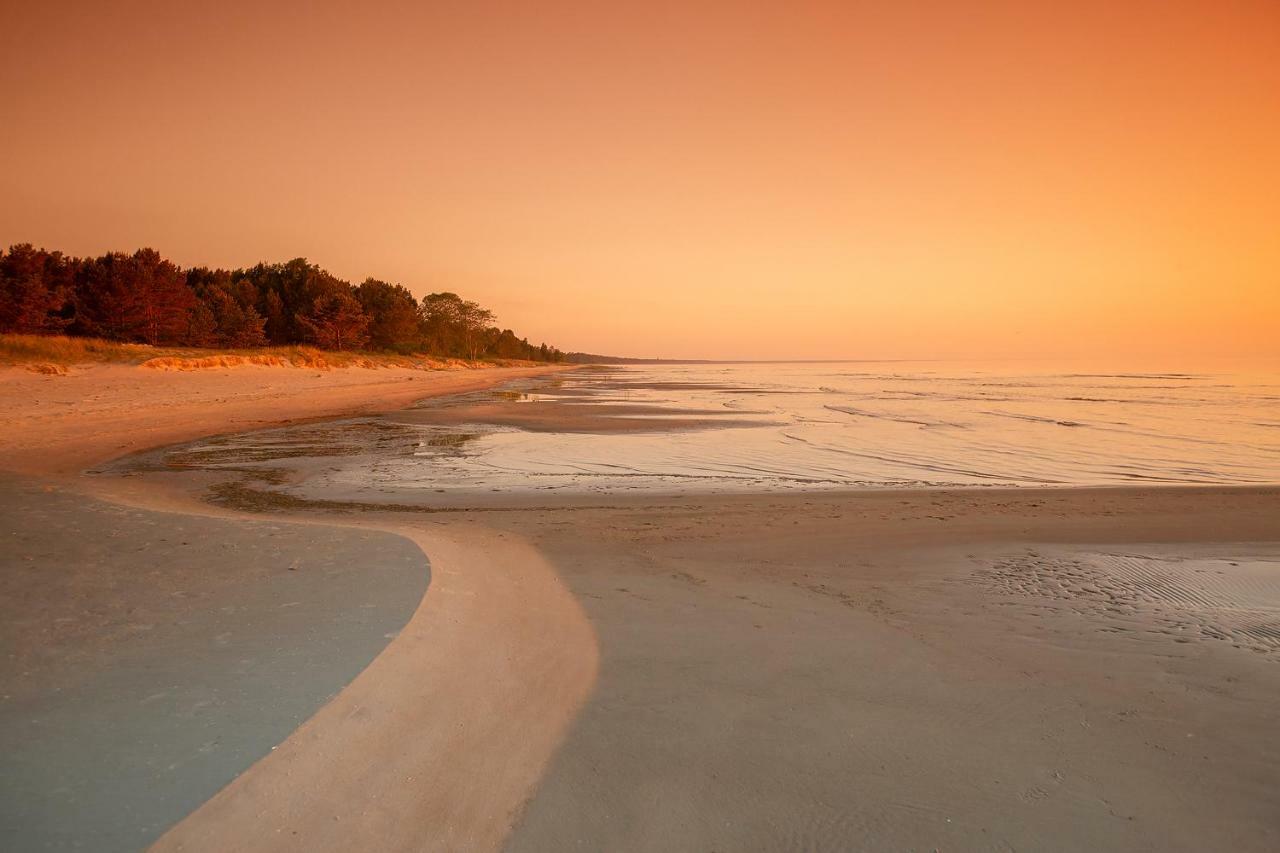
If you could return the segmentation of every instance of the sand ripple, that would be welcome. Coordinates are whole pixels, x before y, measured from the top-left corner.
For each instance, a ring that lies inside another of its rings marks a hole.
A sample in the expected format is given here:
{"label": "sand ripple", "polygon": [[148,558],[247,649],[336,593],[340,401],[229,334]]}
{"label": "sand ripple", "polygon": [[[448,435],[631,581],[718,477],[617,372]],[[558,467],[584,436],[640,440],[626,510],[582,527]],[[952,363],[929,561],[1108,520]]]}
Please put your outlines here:
{"label": "sand ripple", "polygon": [[1179,642],[1224,641],[1234,646],[1280,659],[1280,562],[1231,558],[1185,558],[1131,554],[1103,553],[1050,557],[1032,552],[1007,558],[975,573],[974,580],[994,592],[1033,607],[1065,608],[1079,614],[1103,619],[1105,630],[1126,633],[1165,635]]}

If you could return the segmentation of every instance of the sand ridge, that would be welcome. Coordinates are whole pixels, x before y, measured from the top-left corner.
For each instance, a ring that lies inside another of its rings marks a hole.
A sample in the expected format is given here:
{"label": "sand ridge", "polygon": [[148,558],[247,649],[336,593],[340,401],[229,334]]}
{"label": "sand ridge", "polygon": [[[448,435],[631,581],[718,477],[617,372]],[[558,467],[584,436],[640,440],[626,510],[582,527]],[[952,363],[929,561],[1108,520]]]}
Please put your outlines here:
{"label": "sand ridge", "polygon": [[[432,583],[408,624],[363,673],[274,751],[158,841],[157,849],[210,850],[300,849],[357,850],[376,838],[378,849],[494,849],[500,844],[596,675],[596,650],[591,627],[548,563],[517,536],[475,528],[428,531],[365,516],[358,525],[403,534],[426,552],[432,563]],[[0,466],[146,510],[247,518],[138,481],[75,477],[78,471],[128,452],[213,434],[354,412],[385,411],[436,394],[457,393],[565,368],[552,366],[449,372],[339,370],[311,375],[284,368],[252,368],[171,376],[124,367],[89,367],[70,376],[48,377],[15,370],[0,375],[0,400],[6,413],[0,445]]]}
{"label": "sand ridge", "polygon": [[0,683],[0,822],[8,849],[91,849],[105,853],[127,853],[153,841],[278,745],[370,664],[414,614],[429,584],[428,561],[417,544],[397,534],[364,528],[294,524],[142,509],[0,473]]}
{"label": "sand ridge", "polygon": [[575,600],[543,557],[516,537],[473,526],[462,532],[373,524],[411,538],[432,558],[433,582],[409,625],[358,678],[274,751],[160,839],[154,850],[356,850],[497,849],[596,678],[597,654],[593,632]]}
{"label": "sand ridge", "polygon": [[1201,557],[1159,553],[1166,549],[1152,549],[1155,553],[1076,552],[1046,555],[1036,551],[1004,557],[975,572],[974,579],[995,594],[1029,609],[1065,607],[1077,614],[1106,622],[1105,630],[1120,634],[1163,634],[1182,644],[1218,640],[1280,660],[1280,559]]}

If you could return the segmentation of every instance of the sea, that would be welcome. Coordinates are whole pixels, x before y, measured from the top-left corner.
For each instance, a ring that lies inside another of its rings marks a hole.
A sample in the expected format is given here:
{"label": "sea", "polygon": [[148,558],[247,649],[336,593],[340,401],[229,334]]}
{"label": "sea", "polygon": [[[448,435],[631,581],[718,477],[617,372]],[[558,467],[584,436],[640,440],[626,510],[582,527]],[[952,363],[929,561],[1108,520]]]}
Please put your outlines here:
{"label": "sea", "polygon": [[[360,456],[324,470],[328,484],[404,493],[421,489],[452,494],[525,492],[606,494],[645,491],[686,493],[886,488],[1280,484],[1280,370],[1227,370],[1196,372],[1122,371],[1029,363],[842,362],[750,364],[653,364],[595,367],[516,383],[501,391],[421,404],[422,422],[403,427],[412,434],[379,457]],[[504,405],[516,414],[500,423],[431,424],[433,406]],[[559,406],[592,413],[597,428],[557,429],[543,417],[521,425],[518,411],[525,405],[545,414]],[[614,417],[627,420],[626,430],[606,427]]]}

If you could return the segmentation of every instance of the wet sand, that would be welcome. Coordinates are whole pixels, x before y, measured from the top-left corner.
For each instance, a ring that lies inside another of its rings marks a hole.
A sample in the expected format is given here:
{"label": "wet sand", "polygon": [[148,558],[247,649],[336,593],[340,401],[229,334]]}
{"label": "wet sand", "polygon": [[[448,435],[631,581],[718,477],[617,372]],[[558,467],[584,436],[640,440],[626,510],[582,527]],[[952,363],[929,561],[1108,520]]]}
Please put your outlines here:
{"label": "wet sand", "polygon": [[271,753],[160,839],[154,850],[492,850],[500,846],[594,683],[597,667],[596,638],[580,607],[547,561],[519,538],[478,528],[430,530],[374,516],[359,523],[397,531],[419,544],[432,560],[433,583],[406,628],[348,688]]}
{"label": "wet sand", "polygon": [[44,476],[76,474],[89,467],[126,454],[207,435],[269,427],[287,423],[396,409],[429,397],[493,387],[514,378],[546,375],[566,369],[560,366],[439,371],[348,368],[326,370],[249,366],[177,374],[124,365],[92,365],[73,368],[69,376],[48,376],[13,367],[0,368],[0,470]]}
{"label": "wet sand", "polygon": [[768,412],[741,411],[731,414],[722,409],[682,409],[676,414],[669,408],[613,402],[594,402],[586,404],[559,401],[553,402],[534,400],[522,403],[519,396],[486,400],[474,398],[484,395],[466,395],[454,400],[436,400],[430,405],[397,412],[387,420],[393,423],[439,426],[458,426],[477,423],[518,428],[522,430],[561,433],[628,433],[754,426],[768,424]]}
{"label": "wet sand", "polygon": [[[793,495],[563,497],[552,503],[514,494],[490,495],[472,505],[435,493],[411,501],[398,489],[332,492],[314,484],[317,459],[304,456],[262,464],[296,466],[279,484],[242,478],[235,489],[209,491],[222,506],[416,530],[447,529],[462,541],[519,541],[547,559],[583,607],[600,645],[596,686],[503,844],[512,850],[611,849],[1272,849],[1280,831],[1273,806],[1280,794],[1277,701],[1280,689],[1280,489],[1247,487],[911,490]],[[210,471],[144,475],[204,492],[212,483]]]}
{"label": "wet sand", "polygon": [[401,537],[383,532],[271,522],[246,522],[127,508],[0,474],[0,666],[3,698],[0,702],[0,820],[7,849],[138,850],[197,807],[270,751],[356,677],[406,624],[428,585],[428,565],[421,550]]}
{"label": "wet sand", "polygon": [[[480,388],[558,368],[508,369],[391,377],[385,372],[337,371],[300,382],[294,370],[267,368],[180,375],[157,385],[148,373],[95,367],[72,379],[5,373],[0,396],[10,420],[0,439],[0,465],[31,477],[5,491],[23,512],[45,510],[29,490],[76,490],[103,499],[151,528],[132,548],[122,547],[113,524],[99,541],[91,536],[100,507],[77,495],[58,506],[58,531],[26,546],[3,543],[6,590],[20,613],[9,624],[24,638],[57,630],[58,591],[78,587],[86,614],[132,612],[152,598],[167,552],[156,540],[220,519],[204,546],[231,550],[237,581],[263,579],[234,595],[223,625],[244,636],[258,626],[281,643],[275,655],[296,656],[318,630],[331,642],[344,641],[317,606],[289,608],[287,617],[257,624],[282,561],[311,557],[315,549],[341,557],[334,543],[392,540],[397,554],[411,548],[418,570],[426,566],[422,547],[429,544],[433,576],[425,597],[379,579],[390,567],[379,547],[360,548],[363,564],[343,567],[413,613],[401,631],[377,634],[384,651],[339,695],[158,843],[162,849],[334,849],[492,848],[498,845],[594,679],[595,641],[581,610],[540,555],[499,535],[454,541],[447,532],[353,529],[341,520],[292,519],[313,529],[293,538],[273,532],[279,525],[205,504],[139,478],[79,477],[75,472],[154,441],[185,440],[232,429],[405,405],[433,394]],[[211,778],[196,762],[160,767],[145,758],[173,750],[150,748],[149,713],[128,714],[132,658],[109,654],[113,630],[80,632],[51,654],[37,638],[27,657],[44,655],[28,700],[41,706],[61,703],[59,684],[75,681],[79,660],[96,659],[107,684],[67,705],[35,744],[9,747],[1,759],[6,785],[24,793],[5,817],[4,834],[50,849],[71,849],[98,828],[126,850],[143,846],[196,802],[179,798],[151,808],[146,803],[162,780],[191,793]],[[157,677],[185,668],[196,682],[221,681],[240,690],[250,714],[234,723],[241,744],[264,745],[284,734],[255,712],[304,687],[305,673],[279,671],[274,679],[243,678],[188,650],[201,642],[197,631],[189,642],[161,647],[146,668]],[[92,791],[94,803],[112,803],[124,813],[69,815],[67,784],[82,790],[107,778],[115,792]],[[52,535],[69,535],[74,546],[91,549],[93,559],[83,566],[50,557]],[[341,655],[324,659],[322,681],[348,678]],[[332,585],[347,617],[368,598]],[[177,741],[195,736],[182,720],[158,711]],[[117,775],[121,756],[145,759],[139,772]],[[282,635],[283,623],[300,619],[308,632]],[[111,750],[99,747],[119,721]],[[75,748],[87,730],[94,748]]]}
{"label": "wet sand", "polygon": [[118,500],[194,508],[213,495],[203,512],[396,530],[432,557],[433,584],[407,627],[353,683],[281,746],[162,838],[161,849],[622,849],[1274,849],[1280,841],[1280,666],[1280,490],[1272,487],[896,491],[777,495],[580,497],[545,506],[528,494],[495,495],[474,506],[437,495],[407,504],[398,492],[330,493],[310,479],[321,463],[302,454],[263,462],[285,471],[268,481],[239,464],[215,472],[187,466],[95,480]]}
{"label": "wet sand", "polygon": [[484,521],[524,535],[553,561],[586,608],[601,641],[601,672],[597,687],[506,846],[517,851],[625,849],[818,850],[1270,850],[1280,842],[1280,531],[1280,494],[1274,491],[1081,491],[1073,492],[912,494],[677,502],[660,509],[581,510],[572,515],[506,513]]}

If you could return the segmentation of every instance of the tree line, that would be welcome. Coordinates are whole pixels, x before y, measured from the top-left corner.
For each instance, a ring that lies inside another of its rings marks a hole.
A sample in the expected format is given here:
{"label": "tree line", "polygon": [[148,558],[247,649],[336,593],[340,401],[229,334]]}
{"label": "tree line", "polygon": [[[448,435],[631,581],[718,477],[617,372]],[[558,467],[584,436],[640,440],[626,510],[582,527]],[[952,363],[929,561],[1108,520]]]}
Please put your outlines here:
{"label": "tree line", "polygon": [[473,359],[492,358],[561,361],[565,354],[544,343],[535,346],[509,329],[498,329],[493,312],[450,292],[430,293],[419,302],[404,286],[370,278],[354,286],[302,258],[241,269],[181,268],[150,248],[80,259],[18,243],[0,254],[0,332],[86,336],[157,345],[230,348],[307,344],[330,350],[372,350]]}

